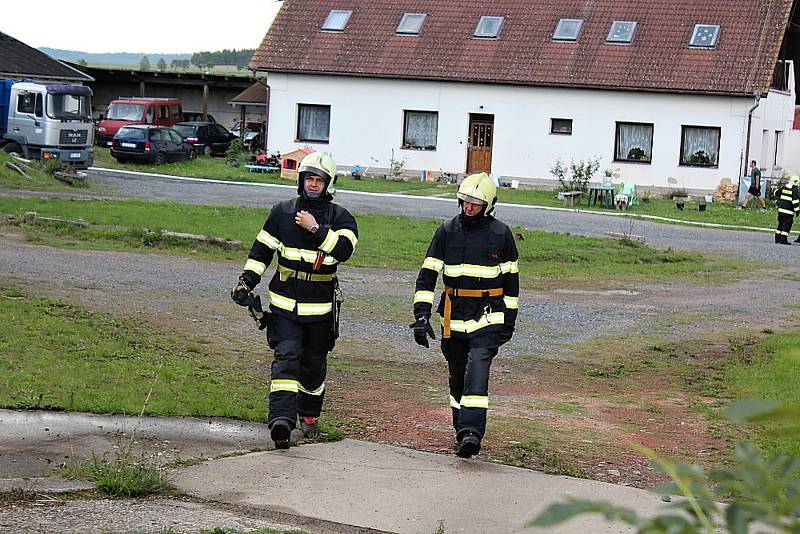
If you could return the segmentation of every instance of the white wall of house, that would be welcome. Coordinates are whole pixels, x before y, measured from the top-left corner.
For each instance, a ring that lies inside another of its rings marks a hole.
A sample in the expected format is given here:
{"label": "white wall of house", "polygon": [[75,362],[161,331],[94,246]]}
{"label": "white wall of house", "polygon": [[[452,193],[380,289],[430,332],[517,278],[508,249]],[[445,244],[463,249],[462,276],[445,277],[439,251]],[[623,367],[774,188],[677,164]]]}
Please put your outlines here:
{"label": "white wall of house", "polygon": [[[356,165],[388,168],[392,150],[396,159],[406,159],[406,173],[422,170],[460,172],[466,171],[469,113],[494,115],[494,137],[492,174],[502,178],[553,179],[549,170],[558,157],[566,161],[602,157],[601,168],[619,169],[622,180],[640,185],[668,187],[667,178],[672,176],[679,187],[712,190],[724,176],[736,181],[743,161],[748,112],[755,98],[516,86],[269,73],[267,80],[271,88],[269,148],[286,152],[301,145],[331,152],[340,167]],[[710,168],[679,165],[682,125],[721,128],[718,166]],[[616,122],[653,123],[652,161],[646,164],[614,161]],[[764,98],[754,114],[751,159],[759,159],[762,129],[787,131],[785,120],[792,116],[794,91]],[[402,150],[404,110],[438,111],[437,150]],[[298,104],[331,105],[329,143],[297,142]],[[573,119],[573,135],[550,134],[551,117]]]}

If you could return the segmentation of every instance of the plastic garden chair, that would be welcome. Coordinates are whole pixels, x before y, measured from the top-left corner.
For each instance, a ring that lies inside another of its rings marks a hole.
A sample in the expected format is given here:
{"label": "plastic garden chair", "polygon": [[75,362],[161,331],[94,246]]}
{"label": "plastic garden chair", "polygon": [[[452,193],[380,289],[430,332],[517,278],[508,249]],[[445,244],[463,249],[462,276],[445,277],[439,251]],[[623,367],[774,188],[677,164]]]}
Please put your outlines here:
{"label": "plastic garden chair", "polygon": [[636,192],[635,184],[621,184],[622,187],[615,197],[615,206],[621,209],[624,209],[630,206],[637,205],[639,204]]}

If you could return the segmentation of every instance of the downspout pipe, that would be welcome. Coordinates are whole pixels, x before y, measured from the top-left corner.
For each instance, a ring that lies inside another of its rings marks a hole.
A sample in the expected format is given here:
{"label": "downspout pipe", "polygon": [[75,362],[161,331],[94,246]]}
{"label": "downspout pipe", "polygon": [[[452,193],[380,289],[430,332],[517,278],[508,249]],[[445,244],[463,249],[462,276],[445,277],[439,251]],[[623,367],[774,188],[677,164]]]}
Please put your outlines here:
{"label": "downspout pipe", "polygon": [[747,171],[749,163],[749,153],[751,137],[752,123],[752,116],[754,112],[759,106],[762,96],[759,91],[754,92],[755,102],[752,107],[748,111],[748,118],[746,136],[746,141],[744,149],[744,158],[743,165],[740,165],[740,170],[737,191],[737,198],[738,200],[740,187],[743,174]]}
{"label": "downspout pipe", "polygon": [[265,122],[264,126],[263,147],[266,152],[268,145],[269,124],[270,108],[271,93],[271,89],[265,78],[256,78],[256,70],[252,68],[251,72],[254,79],[265,87],[266,93]]}

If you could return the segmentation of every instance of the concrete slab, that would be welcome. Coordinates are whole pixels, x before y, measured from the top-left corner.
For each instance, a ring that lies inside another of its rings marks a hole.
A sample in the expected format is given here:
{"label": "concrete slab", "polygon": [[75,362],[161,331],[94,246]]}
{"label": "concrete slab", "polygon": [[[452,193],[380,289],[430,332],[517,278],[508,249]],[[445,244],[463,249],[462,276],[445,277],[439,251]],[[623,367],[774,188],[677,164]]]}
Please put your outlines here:
{"label": "concrete slab", "polygon": [[95,489],[95,484],[89,482],[78,480],[69,480],[55,476],[53,477],[15,478],[0,478],[0,493],[5,492],[10,492],[14,490],[22,490],[26,492],[41,494],[55,494],[91,490]]}
{"label": "concrete slab", "polygon": [[[605,500],[637,510],[641,515],[651,515],[664,505],[658,496],[648,491],[605,483],[552,475],[490,463],[350,440],[334,443],[305,445],[282,451],[263,452],[211,461],[198,465],[178,468],[174,473],[174,482],[189,495],[220,502],[266,508],[323,520],[392,532],[431,534],[443,520],[447,534],[496,532],[532,534],[538,530],[523,528],[524,523],[550,504],[561,501],[565,496]],[[611,533],[632,532],[623,525],[604,523],[598,516],[586,516],[546,532],[557,534]]]}

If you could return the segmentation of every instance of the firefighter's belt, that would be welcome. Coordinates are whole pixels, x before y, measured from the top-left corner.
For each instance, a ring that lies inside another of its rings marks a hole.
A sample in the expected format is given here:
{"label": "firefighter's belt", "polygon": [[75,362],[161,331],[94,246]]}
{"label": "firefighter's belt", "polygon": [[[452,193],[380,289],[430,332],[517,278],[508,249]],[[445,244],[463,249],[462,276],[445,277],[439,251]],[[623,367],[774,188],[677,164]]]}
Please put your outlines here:
{"label": "firefighter's belt", "polygon": [[450,326],[451,321],[452,305],[451,296],[461,297],[482,298],[499,296],[503,296],[503,288],[477,289],[462,289],[445,286],[444,288],[445,296],[443,322],[443,339],[449,339],[451,331]]}
{"label": "firefighter's belt", "polygon": [[335,274],[317,274],[294,270],[279,265],[277,270],[281,281],[286,282],[291,278],[295,278],[301,280],[315,282],[329,282],[334,280],[338,276]]}

